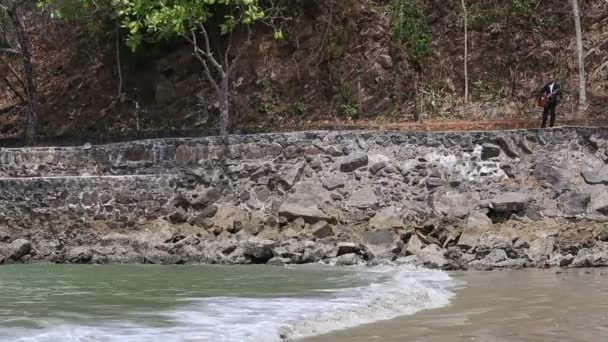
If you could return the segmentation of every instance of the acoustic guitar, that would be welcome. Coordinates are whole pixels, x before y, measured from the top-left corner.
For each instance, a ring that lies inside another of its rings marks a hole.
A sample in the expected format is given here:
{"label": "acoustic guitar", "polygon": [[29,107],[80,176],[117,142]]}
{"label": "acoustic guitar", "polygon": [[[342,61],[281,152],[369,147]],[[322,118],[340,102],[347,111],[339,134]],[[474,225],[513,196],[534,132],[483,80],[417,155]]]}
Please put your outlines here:
{"label": "acoustic guitar", "polygon": [[543,107],[543,109],[551,97],[552,96],[558,93],[555,91],[551,93],[550,94],[541,96],[538,100],[537,102],[537,106],[539,107]]}
{"label": "acoustic guitar", "polygon": [[547,103],[549,99],[549,97],[547,96],[542,96],[538,99],[537,106],[543,108]]}

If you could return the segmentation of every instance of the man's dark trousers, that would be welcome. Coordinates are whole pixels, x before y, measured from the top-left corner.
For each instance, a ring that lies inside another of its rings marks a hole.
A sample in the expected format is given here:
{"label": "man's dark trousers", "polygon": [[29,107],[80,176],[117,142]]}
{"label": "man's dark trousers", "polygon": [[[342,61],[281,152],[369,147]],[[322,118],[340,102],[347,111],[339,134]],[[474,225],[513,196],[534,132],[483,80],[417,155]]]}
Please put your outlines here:
{"label": "man's dark trousers", "polygon": [[555,122],[556,116],[556,111],[557,101],[548,101],[544,108],[542,116],[542,123],[541,128],[545,128],[546,126],[547,119],[550,113],[551,118],[550,121],[550,127],[553,127]]}

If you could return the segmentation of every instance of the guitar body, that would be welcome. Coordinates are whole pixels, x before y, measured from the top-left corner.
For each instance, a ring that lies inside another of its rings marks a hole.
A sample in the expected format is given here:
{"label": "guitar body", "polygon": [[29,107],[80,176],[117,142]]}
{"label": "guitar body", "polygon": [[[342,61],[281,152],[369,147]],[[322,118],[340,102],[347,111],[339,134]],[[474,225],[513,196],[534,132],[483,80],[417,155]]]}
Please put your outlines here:
{"label": "guitar body", "polygon": [[537,104],[538,107],[544,107],[547,103],[549,99],[549,97],[547,96],[543,96],[539,98]]}

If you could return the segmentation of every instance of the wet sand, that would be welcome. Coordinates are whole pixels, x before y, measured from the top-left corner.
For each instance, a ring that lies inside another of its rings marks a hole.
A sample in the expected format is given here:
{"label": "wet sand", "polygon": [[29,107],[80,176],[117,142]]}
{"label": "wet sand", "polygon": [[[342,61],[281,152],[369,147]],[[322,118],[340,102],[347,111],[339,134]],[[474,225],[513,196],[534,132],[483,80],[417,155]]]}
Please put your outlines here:
{"label": "wet sand", "polygon": [[493,272],[459,272],[450,274],[453,278],[463,283],[448,307],[425,311],[393,320],[366,325],[351,329],[303,340],[307,342],[337,342],[370,341],[396,342],[409,341],[485,341],[492,342],[537,341],[608,341],[608,268],[600,269],[499,271]]}

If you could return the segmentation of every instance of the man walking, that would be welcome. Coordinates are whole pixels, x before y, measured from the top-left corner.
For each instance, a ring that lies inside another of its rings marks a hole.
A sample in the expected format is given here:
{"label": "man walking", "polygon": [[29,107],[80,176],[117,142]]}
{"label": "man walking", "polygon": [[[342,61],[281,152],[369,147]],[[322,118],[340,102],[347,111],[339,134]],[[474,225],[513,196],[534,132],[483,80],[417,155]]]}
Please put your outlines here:
{"label": "man walking", "polygon": [[553,74],[549,74],[549,82],[545,84],[541,91],[541,98],[544,102],[542,118],[542,123],[541,128],[546,128],[547,119],[549,115],[551,116],[550,121],[550,126],[548,127],[553,127],[555,122],[556,116],[556,107],[558,103],[558,98],[561,93],[560,87],[558,83]]}

